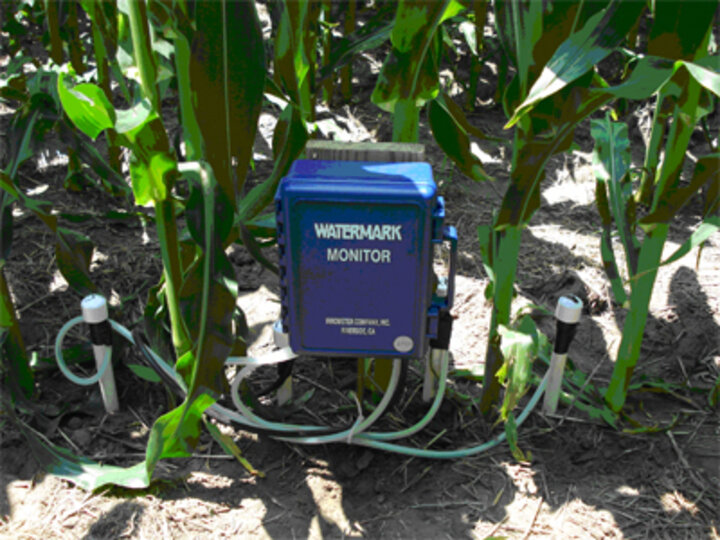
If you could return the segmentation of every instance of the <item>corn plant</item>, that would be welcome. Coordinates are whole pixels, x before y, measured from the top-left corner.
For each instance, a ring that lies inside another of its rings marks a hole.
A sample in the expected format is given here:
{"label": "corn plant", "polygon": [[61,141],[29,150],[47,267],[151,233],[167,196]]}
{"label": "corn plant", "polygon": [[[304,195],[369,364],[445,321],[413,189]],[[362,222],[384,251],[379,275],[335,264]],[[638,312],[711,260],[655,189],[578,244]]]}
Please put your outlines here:
{"label": "corn plant", "polygon": [[[201,6],[180,2],[153,6],[163,8],[149,15],[145,2],[130,2],[117,17],[127,25],[138,83],[123,81],[132,100],[128,108],[115,108],[102,86],[86,82],[77,84],[72,73],[57,77],[56,90],[64,110],[77,130],[94,139],[103,133],[112,135],[118,144],[131,150],[130,167],[133,197],[138,205],[153,205],[164,270],[162,283],[149,298],[149,307],[156,301],[168,318],[177,370],[185,379],[188,390],[184,403],[157,419],[151,431],[145,461],[128,470],[100,468],[86,460],[77,460],[28,431],[32,444],[52,471],[90,488],[109,482],[136,487],[148,484],[158,459],[187,455],[197,440],[202,413],[227,386],[223,362],[229,354],[244,354],[244,342],[235,334],[233,320],[242,315],[235,304],[237,290],[234,273],[223,249],[240,235],[236,227],[249,225],[267,203],[266,196],[304,145],[303,125],[295,107],[288,107],[276,130],[278,161],[272,176],[241,200],[240,195],[250,158],[263,91],[265,71],[263,42],[253,4],[241,2],[219,2]],[[158,58],[153,44],[158,42],[157,30],[160,26],[174,40],[176,73],[186,156],[177,155],[170,143],[162,116],[162,97],[167,88],[167,62]],[[105,43],[114,30],[97,12],[95,3],[86,3],[97,43]],[[36,208],[12,185],[12,171],[2,177],[3,196],[20,200],[31,209]],[[6,349],[15,333],[10,311],[3,306],[3,339]],[[230,439],[208,427],[224,448],[239,457],[239,452]],[[174,193],[175,183],[188,182],[189,198],[180,200]],[[185,212],[187,230],[178,226],[177,207]],[[3,227],[3,256],[5,250],[8,227]],[[217,129],[216,118],[224,118],[224,129]],[[3,217],[7,217],[7,205],[3,203]]]}
{"label": "corn plant", "polygon": [[[495,6],[496,27],[506,54],[516,72],[505,91],[503,106],[509,118],[507,127],[514,127],[510,182],[492,225],[480,227],[479,233],[484,265],[491,282],[486,294],[494,303],[489,334],[481,409],[488,414],[498,400],[501,385],[497,375],[503,363],[504,356],[501,346],[501,329],[509,326],[516,269],[522,231],[540,204],[540,188],[546,163],[551,156],[568,148],[577,124],[611,99],[611,95],[601,92],[591,93],[592,87],[606,86],[593,67],[620,45],[644,8],[642,3],[615,1],[605,3],[527,2],[510,2],[496,1]],[[447,114],[438,117],[449,119],[443,125],[447,131],[461,134],[447,140],[455,141],[454,154],[466,169],[472,170],[477,160],[469,151],[466,130],[457,110],[446,109]],[[439,128],[435,139],[443,138]]]}
{"label": "corn plant", "polygon": [[[623,407],[633,371],[638,361],[652,293],[658,268],[676,260],[706,239],[720,227],[720,220],[714,213],[718,200],[707,200],[702,224],[674,254],[664,260],[662,256],[671,221],[688,201],[706,185],[714,185],[715,193],[720,179],[720,155],[716,152],[698,158],[688,184],[682,181],[682,171],[691,134],[703,117],[710,112],[714,99],[711,95],[720,96],[720,73],[717,56],[708,56],[708,46],[713,26],[717,2],[680,4],[657,3],[648,48],[650,56],[640,57],[634,69],[643,71],[648,96],[657,95],[657,107],[642,171],[639,176],[630,169],[630,143],[626,124],[608,118],[592,121],[592,134],[594,138],[597,188],[596,203],[603,222],[602,255],[616,301],[628,309],[612,377],[604,398],[616,413]],[[630,292],[628,296],[615,259],[611,232],[617,232],[626,260],[625,273]],[[673,32],[677,39],[668,40],[667,35]]]}
{"label": "corn plant", "polygon": [[[5,276],[5,267],[8,263],[13,237],[13,217],[10,206],[14,203],[40,220],[50,231],[55,243],[55,255],[59,269],[72,289],[83,295],[98,290],[89,275],[89,265],[94,247],[87,237],[62,225],[60,219],[52,210],[51,204],[27,195],[17,184],[19,167],[30,158],[43,141],[45,134],[54,129],[60,132],[68,128],[59,112],[59,100],[53,90],[56,73],[42,66],[29,77],[23,71],[24,59],[7,73],[0,97],[18,105],[10,125],[8,159],[0,173],[0,213],[2,217],[0,233],[2,246],[0,250],[0,323],[4,336],[4,344],[1,350],[3,370],[9,374],[8,381],[15,397],[28,396],[33,394],[33,379]],[[75,139],[70,139],[79,145],[74,147],[107,178],[107,184],[122,193],[124,186],[120,177],[116,175],[99,154]]]}
{"label": "corn plant", "polygon": [[393,48],[384,63],[371,98],[376,105],[393,114],[393,133],[392,138],[394,142],[417,142],[420,111],[423,105],[437,97],[439,90],[438,65],[440,44],[438,30],[441,24],[464,10],[464,6],[455,0],[447,0],[436,2],[408,1],[399,1],[390,37]]}

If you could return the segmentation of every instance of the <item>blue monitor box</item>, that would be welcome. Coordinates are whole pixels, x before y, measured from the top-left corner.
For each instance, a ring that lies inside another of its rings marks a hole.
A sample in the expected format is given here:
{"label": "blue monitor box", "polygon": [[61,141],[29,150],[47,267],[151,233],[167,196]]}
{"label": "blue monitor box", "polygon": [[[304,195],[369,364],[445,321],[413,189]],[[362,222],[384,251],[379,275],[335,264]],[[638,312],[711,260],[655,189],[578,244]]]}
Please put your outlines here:
{"label": "blue monitor box", "polygon": [[289,334],[290,347],[297,353],[315,356],[362,357],[422,357],[437,329],[438,312],[445,301],[434,296],[436,280],[433,270],[433,245],[443,241],[444,202],[437,192],[430,165],[423,162],[398,163],[318,160],[297,160],[280,184],[275,198],[280,265],[282,316],[283,327]]}

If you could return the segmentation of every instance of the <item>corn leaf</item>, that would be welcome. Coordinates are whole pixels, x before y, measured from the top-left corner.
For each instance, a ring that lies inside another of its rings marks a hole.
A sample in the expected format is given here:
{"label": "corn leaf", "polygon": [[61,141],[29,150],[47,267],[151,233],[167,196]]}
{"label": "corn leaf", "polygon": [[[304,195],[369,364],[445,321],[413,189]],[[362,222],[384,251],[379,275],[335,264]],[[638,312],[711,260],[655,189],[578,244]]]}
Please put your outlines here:
{"label": "corn leaf", "polygon": [[527,455],[518,447],[518,438],[517,423],[513,414],[511,412],[506,420],[505,425],[505,433],[507,442],[513,456],[518,462],[527,462],[531,460],[531,454],[529,451]]}
{"label": "corn leaf", "polygon": [[146,0],[139,0],[124,3],[117,7],[125,10],[128,16],[129,25],[132,44],[132,54],[134,58],[140,85],[145,98],[150,101],[155,112],[159,114],[161,105],[157,84],[158,80],[158,62],[152,44],[151,29],[147,14]]}
{"label": "corn leaf", "polygon": [[[237,195],[241,193],[252,152],[262,100],[265,74],[264,46],[260,26],[254,4],[250,2],[233,2],[224,0],[199,4],[196,8],[196,30],[189,37],[191,54],[188,67],[195,115],[204,143],[204,157],[211,164],[216,180],[234,208]],[[233,162],[236,162],[236,176],[233,175]],[[184,121],[185,130],[189,127]]]}
{"label": "corn leaf", "polygon": [[12,394],[15,399],[30,398],[34,391],[34,377],[29,365],[28,358],[9,288],[5,276],[4,269],[5,261],[0,261],[0,365],[8,377]]}
{"label": "corn leaf", "polygon": [[247,459],[243,456],[241,451],[233,439],[229,436],[221,432],[217,426],[209,421],[205,419],[205,426],[215,440],[223,449],[228,455],[235,457],[240,464],[251,474],[262,478],[266,476],[264,473],[255,469]]}
{"label": "corn leaf", "polygon": [[115,113],[114,108],[100,87],[93,84],[85,83],[77,85],[72,88],[68,88],[65,82],[65,77],[61,74],[58,78],[57,88],[60,99],[64,109],[73,124],[81,131],[94,140],[103,130],[114,127],[115,121]]}
{"label": "corn leaf", "polygon": [[[568,148],[572,142],[572,135],[578,123],[610,100],[609,94],[593,94],[588,88],[588,82],[583,76],[557,93],[545,99],[532,111],[531,120],[519,141],[515,144],[511,174],[511,182],[506,191],[495,222],[496,230],[527,223],[540,204],[540,185],[545,175],[545,167],[548,160],[556,153]],[[592,79],[592,73],[587,73],[587,80]],[[540,133],[534,133],[534,129],[541,129]]]}
{"label": "corn leaf", "polygon": [[649,56],[643,56],[637,60],[628,79],[616,86],[593,89],[593,93],[606,93],[618,98],[624,98],[634,100],[646,99],[654,94],[670,80],[675,70],[673,62],[664,58]]}
{"label": "corn leaf", "polygon": [[506,390],[501,410],[501,418],[506,421],[519,401],[527,390],[527,386],[530,379],[532,363],[538,353],[537,330],[532,319],[526,316],[521,321],[516,329],[512,329],[504,325],[500,325],[498,329],[500,336],[500,346],[504,359],[504,363],[496,373],[496,377],[505,383]]}
{"label": "corn leaf", "polygon": [[591,17],[581,30],[569,36],[557,49],[530,90],[528,95],[518,107],[506,127],[512,126],[539,101],[557,92],[583,75],[590,70],[620,44],[645,7],[644,3],[625,0],[613,0],[607,8]]}
{"label": "corn leaf", "polygon": [[69,451],[52,443],[41,434],[20,421],[22,425],[20,429],[26,440],[32,454],[43,469],[53,475],[66,480],[86,490],[91,491],[103,486],[111,484],[133,489],[141,489],[147,487],[150,483],[150,476],[146,467],[146,463],[142,462],[128,468],[100,464],[87,458],[76,455]]}
{"label": "corn leaf", "polygon": [[56,246],[55,251],[58,267],[62,274],[72,288],[83,296],[97,291],[97,286],[91,281],[89,268],[94,246],[90,239],[80,233],[59,226],[56,231]]}
{"label": "corn leaf", "polygon": [[432,101],[428,107],[428,118],[430,126],[436,141],[449,158],[453,160],[462,172],[474,180],[479,181],[491,179],[484,169],[481,161],[472,151],[468,133],[462,121],[457,116],[457,110],[449,104],[452,100],[442,95],[437,99]]}
{"label": "corn leaf", "polygon": [[276,81],[290,99],[300,110],[304,119],[309,120],[314,120],[315,62],[314,58],[318,32],[317,27],[320,14],[320,3],[307,0],[282,0],[283,8],[275,41],[275,53],[274,60]]}
{"label": "corn leaf", "polygon": [[690,199],[701,190],[703,186],[709,183],[720,183],[720,153],[715,153],[703,157],[696,162],[693,176],[687,185],[676,186],[671,190],[666,191],[663,198],[659,200],[653,211],[640,220],[640,225],[648,225],[663,222],[669,222]]}
{"label": "corn leaf", "polygon": [[403,1],[399,2],[390,38],[393,48],[384,63],[371,98],[372,102],[388,112],[394,112],[396,104],[400,101],[407,101],[418,107],[435,98],[439,91],[439,82],[436,60],[430,52],[431,45],[437,29],[443,21],[462,12],[464,8],[457,0],[444,0],[435,2],[411,1]]}
{"label": "corn leaf", "polygon": [[673,59],[694,60],[707,37],[707,32],[714,20],[718,5],[716,0],[709,1],[655,2],[651,26],[648,38],[647,52],[651,55]]}
{"label": "corn leaf", "polygon": [[717,96],[720,96],[720,55],[714,55],[692,62],[683,62],[681,63],[690,73],[699,84]]}
{"label": "corn leaf", "polygon": [[146,451],[146,459],[144,463],[146,473],[143,479],[148,481],[158,461],[165,458],[189,457],[199,438],[202,415],[207,408],[213,404],[215,400],[208,395],[202,393],[196,396],[189,395],[181,405],[158,418],[151,428]]}
{"label": "corn leaf", "polygon": [[67,122],[61,122],[56,125],[56,131],[61,139],[68,142],[75,150],[78,156],[83,163],[87,164],[98,177],[115,191],[129,196],[132,192],[122,175],[111,167],[106,160],[94,146],[86,143],[78,132]]}
{"label": "corn leaf", "polygon": [[133,372],[133,374],[142,379],[152,383],[158,383],[163,382],[161,378],[155,370],[149,367],[139,364],[135,364],[129,363],[125,365]]}
{"label": "corn leaf", "polygon": [[273,170],[269,178],[259,185],[254,187],[239,203],[237,217],[239,222],[246,223],[260,214],[273,199],[281,178],[285,175],[293,161],[299,156],[305,146],[308,136],[300,110],[290,103],[280,115],[273,136],[273,147],[275,158]]}
{"label": "corn leaf", "polygon": [[148,99],[143,99],[129,109],[115,111],[115,119],[114,128],[119,133],[131,133],[158,116],[152,110],[151,104]]}
{"label": "corn leaf", "polygon": [[701,245],[720,229],[720,216],[708,216],[703,222],[677,250],[661,263],[661,266],[670,264],[678,260],[695,248]]}
{"label": "corn leaf", "polygon": [[13,225],[12,204],[13,200],[8,192],[2,190],[0,193],[0,264],[4,264],[10,256],[13,236]]}
{"label": "corn leaf", "polygon": [[365,24],[362,29],[363,31],[362,35],[359,33],[345,36],[332,51],[327,64],[322,67],[319,73],[319,79],[322,80],[329,77],[339,69],[347,64],[364,52],[376,49],[382,45],[389,39],[393,27],[392,23],[375,23],[376,28],[368,33],[367,29],[368,25],[372,25],[372,21]]}
{"label": "corn leaf", "polygon": [[215,228],[216,188],[211,166],[200,166],[199,180],[193,188],[201,193],[201,197],[192,199],[201,206],[201,212],[191,207],[191,214],[199,214],[201,229],[195,234],[202,237],[198,243],[202,251],[191,267],[186,271],[180,294],[179,306],[191,340],[194,344],[193,350],[186,353],[177,363],[177,368],[188,383],[188,395],[191,399],[202,392],[215,396],[225,392],[228,387],[223,365],[233,345],[232,317],[235,304],[235,297],[222,281],[222,269],[228,267],[220,262],[225,258],[221,240]]}
{"label": "corn leaf", "polygon": [[172,181],[167,176],[175,172],[177,164],[175,158],[171,153],[166,133],[161,121],[155,112],[150,112],[145,117],[145,106],[139,105],[132,109],[133,113],[122,115],[123,121],[121,128],[126,131],[119,132],[119,139],[122,144],[132,149],[130,161],[130,169],[133,191],[137,205],[145,205],[153,201],[163,201],[167,198],[168,186]]}
{"label": "corn leaf", "polygon": [[[544,4],[539,2],[529,2],[500,1],[496,3],[496,29],[506,52],[511,59],[517,70],[517,83],[515,93],[524,96],[534,67],[540,59],[535,59],[533,54],[536,45],[543,36],[543,26]],[[515,99],[511,99],[511,107],[515,106]],[[542,51],[549,47],[537,47]]]}
{"label": "corn leaf", "polygon": [[[595,147],[593,153],[593,164],[596,181],[607,186],[610,213],[620,235],[627,257],[629,275],[633,275],[637,266],[637,253],[640,248],[632,228],[634,224],[627,221],[628,205],[632,204],[632,185],[625,179],[631,163],[630,148],[627,125],[623,123],[612,122],[608,116],[603,120],[591,120],[591,134],[595,142]],[[599,197],[598,203],[605,202]],[[603,209],[601,213],[607,210]]]}

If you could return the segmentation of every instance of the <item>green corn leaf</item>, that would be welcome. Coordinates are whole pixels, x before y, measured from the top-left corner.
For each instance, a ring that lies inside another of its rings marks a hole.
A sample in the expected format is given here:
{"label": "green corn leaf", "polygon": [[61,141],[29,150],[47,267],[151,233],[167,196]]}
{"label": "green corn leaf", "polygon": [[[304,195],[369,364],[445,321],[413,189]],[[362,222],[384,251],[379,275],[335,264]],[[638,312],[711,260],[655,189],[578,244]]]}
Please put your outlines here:
{"label": "green corn leaf", "polygon": [[496,378],[505,381],[506,390],[501,410],[501,418],[505,421],[526,391],[530,377],[532,363],[537,354],[537,343],[533,338],[532,332],[534,324],[529,317],[525,317],[518,329],[514,330],[504,325],[498,326],[498,331],[501,337],[500,346],[504,360],[503,366],[497,371]]}
{"label": "green corn leaf", "polygon": [[[593,163],[596,182],[605,185],[610,198],[604,200],[601,196],[597,198],[598,206],[601,214],[606,213],[608,209],[617,228],[627,257],[629,275],[633,275],[637,266],[638,241],[632,231],[633,223],[629,223],[626,218],[628,206],[632,197],[629,184],[625,180],[631,163],[630,148],[627,125],[623,123],[612,122],[608,116],[603,120],[591,120],[591,134],[595,142],[595,147],[593,153]],[[603,222],[607,221],[608,216],[604,216]],[[597,187],[598,192],[604,188]],[[608,207],[603,206],[609,202]]]}
{"label": "green corn leaf", "polygon": [[387,23],[383,22],[369,34],[366,28],[370,22],[363,26],[362,35],[358,33],[344,37],[332,51],[331,56],[327,64],[322,67],[318,75],[320,80],[322,80],[332,75],[340,68],[348,64],[355,58],[359,57],[361,53],[376,49],[382,45],[389,39],[393,27],[393,23]]}
{"label": "green corn leaf", "polygon": [[231,437],[221,432],[216,425],[205,419],[204,423],[207,429],[215,440],[223,449],[227,454],[236,458],[237,460],[250,474],[264,478],[265,474],[261,471],[256,470],[248,460],[243,456],[241,451],[237,445]]}
{"label": "green corn leaf", "polygon": [[188,383],[188,395],[192,397],[201,393],[216,395],[226,392],[227,386],[224,369],[224,362],[233,346],[234,340],[232,321],[235,304],[235,296],[225,285],[222,269],[227,267],[221,241],[215,231],[215,192],[216,184],[209,164],[200,163],[194,171],[186,165],[185,170],[198,176],[202,202],[201,225],[202,238],[199,244],[202,251],[192,265],[187,269],[179,296],[179,307],[194,348],[178,360],[176,367]]}
{"label": "green corn leaf", "polygon": [[206,393],[195,396],[189,396],[181,405],[158,418],[152,426],[147,444],[145,466],[146,478],[150,478],[158,460],[166,458],[189,457],[197,444],[200,433],[200,425],[203,413],[216,401]]}
{"label": "green corn leaf", "polygon": [[9,288],[4,273],[4,261],[0,261],[0,367],[9,374],[9,381],[14,399],[30,398],[34,390],[34,377],[29,365],[28,358]]}
{"label": "green corn leaf", "polygon": [[675,70],[673,62],[664,58],[645,56],[638,59],[629,76],[625,81],[616,86],[593,89],[592,93],[609,94],[617,98],[622,98],[634,100],[641,100],[650,97],[662,88],[671,78]]}
{"label": "green corn leaf", "polygon": [[130,159],[130,169],[133,191],[137,205],[143,206],[155,201],[161,201],[166,199],[167,195],[167,189],[165,176],[175,171],[177,163],[174,159],[166,153],[160,152],[154,152],[145,160],[141,160],[134,156]]}
{"label": "green corn leaf", "polygon": [[155,370],[147,366],[142,365],[138,364],[126,364],[129,369],[138,377],[152,383],[158,383],[162,382],[162,380]]}
{"label": "green corn leaf", "polygon": [[505,142],[505,139],[498,137],[489,136],[476,126],[472,125],[465,115],[463,109],[443,91],[436,100],[439,101],[452,117],[457,124],[470,135],[482,140],[497,142]]}
{"label": "green corn leaf", "polygon": [[[528,82],[532,74],[532,69],[540,59],[534,58],[534,50],[543,35],[543,17],[544,11],[543,4],[538,2],[530,2],[524,3],[509,1],[496,1],[497,14],[495,26],[503,44],[505,50],[512,60],[514,65],[517,69],[517,94],[524,96],[527,90]],[[549,47],[537,47],[541,51]]]}
{"label": "green corn leaf", "polygon": [[472,152],[468,132],[455,115],[457,111],[451,108],[448,104],[451,100],[442,96],[428,104],[428,120],[436,141],[446,154],[458,166],[461,171],[474,180],[479,181],[492,179],[485,171],[479,158]]}
{"label": "green corn leaf", "polygon": [[32,149],[33,135],[39,119],[41,118],[42,112],[38,107],[27,115],[23,114],[16,117],[11,126],[9,156],[9,161],[5,169],[5,173],[13,180],[16,178],[17,172],[21,164],[33,155]]}
{"label": "green corn leaf", "polygon": [[164,201],[168,194],[168,187],[172,185],[172,178],[176,171],[177,163],[170,150],[168,139],[163,124],[155,112],[146,112],[146,104],[141,103],[122,114],[122,122],[120,126],[124,131],[119,131],[118,136],[121,143],[131,149],[130,168],[133,192],[138,205],[145,205],[153,201]]}
{"label": "green corn leaf", "polygon": [[74,125],[94,141],[103,130],[114,127],[115,121],[115,112],[114,108],[100,87],[89,83],[78,84],[72,88],[68,88],[65,82],[65,77],[61,74],[58,78],[57,89],[63,108]]}
{"label": "green corn leaf", "polygon": [[135,131],[148,122],[158,117],[152,110],[151,102],[147,99],[143,99],[129,109],[115,110],[116,117],[114,125],[115,130],[119,133],[130,133]]}
{"label": "green corn leaf", "polygon": [[66,122],[59,122],[56,126],[58,136],[63,140],[68,141],[71,146],[76,150],[78,156],[83,163],[87,164],[100,179],[118,193],[129,196],[132,192],[122,175],[112,168],[106,160],[94,146],[86,143],[82,139],[78,132],[70,125]]}
{"label": "green corn leaf", "polygon": [[622,306],[627,307],[627,295],[619,272],[617,263],[612,245],[611,234],[611,230],[609,224],[603,227],[603,231],[600,244],[602,261],[605,272],[610,282],[612,291],[616,302]]}
{"label": "green corn leaf", "polygon": [[[655,219],[655,223],[644,223],[643,228],[646,234],[640,251],[636,275],[632,276],[629,312],[623,327],[623,333],[611,379],[605,395],[605,400],[614,412],[619,412],[624,405],[630,380],[639,357],[651,297],[658,268],[661,264],[663,248],[669,231],[669,223]],[[664,88],[669,112],[672,116],[666,138],[664,156],[653,178],[654,183],[651,210],[651,214],[681,200],[680,178],[687,148],[696,123],[707,112],[701,101],[702,89],[701,83],[692,76],[689,69],[678,69],[686,61],[677,61],[674,75]],[[695,242],[702,241],[704,234],[715,229],[717,223],[707,219],[702,228],[681,247],[680,253]],[[706,41],[701,41],[697,55],[703,55]]]}
{"label": "green corn leaf", "polygon": [[62,274],[74,290],[83,295],[97,292],[97,288],[91,279],[89,268],[94,246],[88,238],[80,233],[58,226],[56,233],[56,247],[55,251],[58,267]]}
{"label": "green corn leaf", "polygon": [[609,54],[616,46],[620,44],[645,7],[644,3],[625,0],[613,0],[607,8],[591,17],[581,30],[571,35],[557,49],[530,90],[528,95],[517,108],[505,127],[511,127],[539,101],[557,92],[586,73]]}
{"label": "green corn leaf", "polygon": [[21,424],[20,430],[26,440],[33,455],[43,469],[53,475],[66,480],[88,491],[92,491],[100,487],[111,484],[133,489],[141,489],[147,487],[150,483],[150,476],[146,467],[146,463],[142,462],[128,468],[100,464],[84,457],[76,455],[69,451],[52,443],[41,434],[19,420],[15,424]]}
{"label": "green corn leaf", "polygon": [[[495,252],[495,248],[493,244],[496,234],[492,227],[489,225],[478,225],[478,232],[479,248],[484,269],[488,277],[490,288],[496,281],[493,263],[493,255]],[[492,298],[493,294],[491,290],[486,289],[485,293],[486,299]]]}
{"label": "green corn leaf", "polygon": [[701,245],[720,229],[720,216],[708,216],[681,246],[666,259],[662,261],[661,266],[670,264],[678,260],[695,248]]}
{"label": "green corn leaf", "polygon": [[144,96],[151,102],[153,110],[158,113],[160,112],[160,98],[157,85],[158,73],[158,62],[152,46],[151,27],[148,20],[146,0],[135,0],[118,7],[124,8],[128,16],[129,28],[132,41],[132,51],[139,76],[139,80]]}
{"label": "green corn leaf", "polygon": [[[195,115],[204,143],[204,156],[212,167],[216,179],[228,200],[235,206],[237,194],[241,193],[252,152],[262,100],[265,77],[264,45],[256,11],[253,2],[232,2],[223,0],[205,3],[197,7],[195,20],[196,30],[189,36],[191,53],[188,67]],[[232,169],[233,159],[236,163],[236,176]],[[185,122],[184,129],[194,129]],[[190,134],[194,141],[195,135]]]}
{"label": "green corn leaf", "polygon": [[260,215],[246,223],[246,226],[249,232],[254,236],[260,238],[274,238],[277,232],[276,225],[276,218],[274,213]]}
{"label": "green corn leaf", "polygon": [[[527,223],[540,204],[540,186],[545,174],[546,163],[554,154],[568,148],[572,142],[572,135],[578,123],[611,99],[609,95],[592,95],[587,87],[587,80],[580,78],[545,100],[537,109],[532,111],[533,122],[527,122],[527,130],[523,129],[517,130],[511,174],[511,182],[505,193],[501,207],[495,221],[496,231],[511,226],[517,226]],[[536,119],[541,122],[543,133],[533,134],[533,124]],[[551,108],[549,103],[554,103],[555,115],[548,113]],[[592,73],[588,73],[588,79],[592,79]]]}
{"label": "green corn leaf", "polygon": [[321,12],[320,3],[306,0],[297,1],[289,0],[282,0],[282,11],[275,40],[275,78],[279,85],[290,98],[290,101],[299,107],[305,120],[314,120],[315,114],[314,107],[315,65],[314,56],[318,33],[317,28],[318,20]]}
{"label": "green corn leaf", "polygon": [[526,454],[518,447],[518,437],[517,424],[513,414],[509,414],[505,422],[505,432],[508,445],[514,458],[519,462],[529,462],[532,458],[530,452]]}
{"label": "green corn leaf", "polygon": [[243,244],[257,262],[261,264],[265,268],[277,275],[279,275],[279,268],[275,264],[268,260],[262,252],[262,247],[244,224],[242,223],[238,224],[241,239]]}
{"label": "green corn leaf", "polygon": [[678,186],[673,191],[667,191],[652,212],[640,220],[640,225],[650,225],[662,222],[669,222],[690,199],[701,190],[703,186],[709,183],[720,183],[720,153],[715,153],[703,157],[696,162],[694,173],[688,185]]}
{"label": "green corn leaf", "polygon": [[681,63],[690,73],[699,84],[717,96],[720,96],[720,55],[714,55],[692,62],[683,62]]}
{"label": "green corn leaf", "polygon": [[431,52],[431,46],[437,30],[442,22],[462,12],[465,8],[456,0],[446,0],[435,2],[409,1],[399,1],[391,36],[393,48],[384,63],[371,99],[376,105],[389,112],[394,112],[396,103],[408,102],[415,107],[419,107],[437,96],[439,89],[439,80],[437,72],[437,60]]}
{"label": "green corn leaf", "polygon": [[630,379],[639,358],[645,328],[649,311],[649,305],[656,276],[669,228],[667,224],[661,223],[647,233],[640,250],[636,274],[631,277],[631,290],[628,315],[624,323],[621,342],[618,348],[617,357],[610,382],[605,394],[605,400],[614,412],[619,412],[624,404]]}
{"label": "green corn leaf", "polygon": [[12,245],[13,233],[13,226],[12,203],[13,199],[9,193],[4,190],[0,192],[0,265],[4,264],[9,257]]}
{"label": "green corn leaf", "polygon": [[281,178],[286,174],[291,164],[300,154],[305,146],[308,136],[304,121],[298,108],[290,103],[280,115],[273,136],[273,148],[275,155],[275,160],[273,170],[269,178],[259,185],[254,187],[240,202],[238,207],[237,220],[242,223],[246,223],[258,216],[273,199]]}
{"label": "green corn leaf", "polygon": [[[682,93],[674,102],[672,108],[673,120],[670,124],[665,145],[665,154],[656,174],[655,192],[651,207],[651,213],[668,204],[674,197],[680,187],[680,179],[686,152],[696,123],[706,111],[700,106],[701,86],[684,70],[677,73],[673,79],[682,87]],[[654,224],[641,223],[646,232],[655,225]]]}
{"label": "green corn leaf", "polygon": [[706,41],[708,29],[712,27],[718,5],[716,0],[711,1],[655,2],[652,20],[652,25],[649,32],[647,50],[648,54],[673,59],[693,60]]}

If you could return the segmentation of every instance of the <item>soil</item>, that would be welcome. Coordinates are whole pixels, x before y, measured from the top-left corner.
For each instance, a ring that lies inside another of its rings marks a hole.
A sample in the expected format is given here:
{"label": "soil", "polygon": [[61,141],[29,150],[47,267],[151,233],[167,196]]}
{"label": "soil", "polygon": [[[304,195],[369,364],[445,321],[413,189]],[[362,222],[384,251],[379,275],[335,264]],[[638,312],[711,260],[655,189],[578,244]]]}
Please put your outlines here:
{"label": "soil", "polygon": [[[324,538],[328,537],[405,538],[719,538],[720,534],[720,413],[707,405],[707,391],[720,374],[720,240],[716,235],[706,243],[697,267],[698,249],[659,271],[637,373],[673,383],[673,392],[636,392],[630,396],[624,429],[614,429],[568,406],[552,417],[536,410],[520,429],[519,445],[532,459],[516,462],[505,444],[474,457],[448,461],[419,459],[343,444],[315,446],[293,445],[227,426],[222,427],[264,477],[253,475],[204,433],[193,458],[162,461],[151,487],[140,491],[108,487],[90,493],[40,471],[18,429],[6,419],[0,428],[0,536],[10,538]],[[626,311],[613,304],[599,255],[599,220],[595,207],[589,126],[584,124],[576,132],[576,150],[552,160],[543,189],[543,204],[524,233],[518,271],[516,309],[532,303],[551,310],[561,293],[575,293],[584,300],[585,310],[569,357],[600,388],[608,382]],[[108,209],[138,210],[92,186],[76,192],[62,188],[68,162],[60,140],[49,138],[36,158],[22,166],[18,181],[24,190],[51,202],[57,212],[88,215],[84,221],[67,225],[89,236],[96,247],[91,266],[92,277],[109,299],[112,318],[130,327],[141,317],[148,291],[160,277],[159,251],[151,221],[107,218]],[[115,416],[104,415],[97,388],[70,385],[50,364],[37,372],[37,398],[48,422],[32,424],[54,442],[104,463],[127,466],[142,460],[149,426],[169,405],[163,387],[138,379],[127,366],[138,361],[137,353],[127,346],[115,350],[115,369],[122,408]],[[447,209],[446,222],[459,228],[460,252],[451,347],[452,368],[481,373],[491,309],[483,294],[487,283],[477,245],[476,226],[489,223],[507,183],[511,148],[480,140],[487,170],[497,181],[477,184],[462,175],[441,153],[424,122],[420,133]],[[17,207],[12,256],[5,269],[28,350],[49,358],[61,324],[78,314],[80,297],[69,288],[58,271],[48,231],[39,221]],[[281,408],[264,399],[266,411],[304,423],[353,421],[354,410],[336,389],[354,388],[355,361],[302,358],[296,362],[292,406]],[[418,436],[404,442],[416,447],[456,448],[478,444],[499,431],[457,395],[479,396],[479,383],[455,377],[437,418]],[[240,305],[245,311],[252,338],[250,354],[261,355],[272,349],[270,325],[279,315],[277,278],[257,264],[242,247],[232,247],[231,257],[241,286]],[[390,140],[391,122],[370,103],[371,86],[358,86],[351,102],[320,112],[351,140]],[[488,134],[506,139],[502,110],[491,101],[496,82],[489,62],[481,75],[478,100],[469,120]],[[423,378],[420,362],[411,362],[403,394],[379,429],[411,424],[425,414],[417,395]],[[271,169],[270,142],[277,110],[264,111],[250,182],[265,178]],[[698,222],[702,202],[693,199],[672,226],[666,256],[679,246]],[[652,112],[651,103],[634,110],[631,134],[639,162],[643,149],[642,119]],[[354,65],[357,81],[373,80],[378,60],[364,57]],[[6,133],[13,111],[0,104],[0,133]],[[552,317],[537,315],[539,325],[551,338],[554,332]],[[273,379],[273,371],[261,371],[252,383],[258,387]],[[707,153],[705,139],[693,137],[693,155]],[[710,128],[717,142],[717,116]]]}

